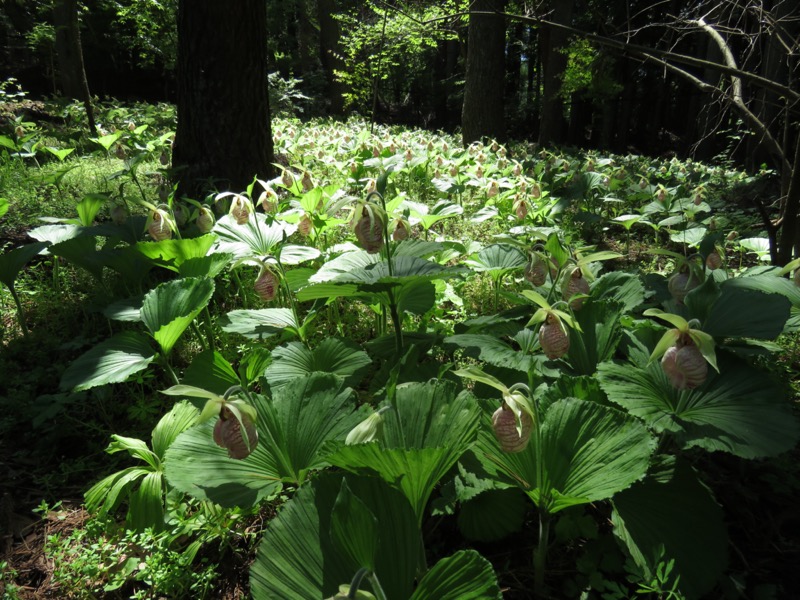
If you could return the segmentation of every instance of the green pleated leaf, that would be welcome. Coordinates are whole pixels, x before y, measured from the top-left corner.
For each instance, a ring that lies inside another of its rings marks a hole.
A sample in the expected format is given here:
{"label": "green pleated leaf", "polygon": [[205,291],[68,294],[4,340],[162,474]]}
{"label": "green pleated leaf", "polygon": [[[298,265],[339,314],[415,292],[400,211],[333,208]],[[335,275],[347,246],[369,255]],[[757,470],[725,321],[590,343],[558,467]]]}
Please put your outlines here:
{"label": "green pleated leaf", "polygon": [[444,339],[444,344],[453,344],[463,348],[473,348],[477,350],[477,358],[491,365],[526,372],[536,363],[534,357],[514,348],[504,341],[494,336],[478,334],[458,334]]}
{"label": "green pleated leaf", "polygon": [[137,332],[126,331],[120,333],[96,346],[71,363],[62,375],[60,386],[62,390],[80,391],[101,385],[124,382],[132,374],[147,368],[156,356],[149,340],[143,335]]}
{"label": "green pleated leaf", "polygon": [[232,255],[225,253],[216,253],[205,256],[190,258],[187,259],[179,265],[178,270],[179,275],[184,278],[193,277],[205,277],[214,278],[225,269],[232,259]]}
{"label": "green pleated leaf", "polygon": [[177,272],[183,263],[189,260],[205,257],[217,237],[211,234],[207,234],[196,238],[168,239],[160,241],[143,241],[136,244],[136,250],[158,266]]}
{"label": "green pleated leaf", "polygon": [[102,514],[113,512],[127,495],[129,491],[135,482],[151,473],[151,469],[144,467],[128,467],[103,479],[88,490],[84,496],[87,510],[93,513],[98,511]]}
{"label": "green pleated leaf", "polygon": [[[233,255],[236,262],[244,259],[253,259],[260,260],[277,253],[279,243],[289,236],[296,230],[296,226],[275,220],[269,223],[266,214],[258,213],[253,214],[246,224],[240,225],[229,215],[222,216],[215,224],[212,230],[218,237],[213,250],[216,253],[227,253]],[[310,256],[315,257],[319,255],[319,251],[311,248],[305,252]],[[286,264],[290,264],[291,253],[287,252],[287,256],[282,256],[282,261]]]}
{"label": "green pleated leaf", "polygon": [[615,496],[613,500],[614,512],[612,517],[615,535],[621,540],[636,563],[651,577],[659,563],[674,558],[676,574],[680,576],[678,588],[688,598],[702,598],[713,589],[727,562],[727,535],[721,508],[687,463],[679,462],[672,470],[648,478]]}
{"label": "green pleated leaf", "polygon": [[501,599],[502,595],[491,563],[474,550],[462,550],[451,556],[441,560],[434,565],[421,581],[410,600],[472,600]]}
{"label": "green pleated leaf", "polygon": [[348,385],[355,385],[365,370],[372,362],[367,354],[352,342],[335,338],[325,338],[311,350],[300,342],[291,342],[274,350],[272,363],[266,369],[265,376],[272,387],[280,386],[296,378],[309,375],[316,372],[331,373],[343,378]]}
{"label": "green pleated leaf", "polygon": [[414,280],[403,284],[396,290],[395,299],[400,314],[407,312],[418,315],[422,315],[429,311],[435,304],[435,287],[433,283],[427,280]]}
{"label": "green pleated leaf", "polygon": [[116,301],[106,307],[103,311],[103,315],[110,319],[129,322],[141,322],[141,307],[145,296],[137,296]]}
{"label": "green pleated leaf", "polygon": [[199,414],[199,410],[194,406],[187,402],[177,402],[168,413],[161,418],[155,427],[152,432],[151,439],[152,451],[159,459],[163,460],[167,449],[172,444],[179,434],[191,427],[197,421]]}
{"label": "green pleated leaf", "polygon": [[615,271],[605,274],[591,284],[591,297],[598,303],[608,300],[622,304],[623,312],[630,312],[644,302],[645,292],[644,285],[638,276],[620,271]]}
{"label": "green pleated leaf", "polygon": [[48,242],[51,244],[56,244],[77,237],[81,234],[82,228],[76,224],[70,223],[58,223],[40,226],[30,230],[27,234],[32,238],[44,242]]}
{"label": "green pleated leaf", "polygon": [[495,277],[518,270],[525,266],[528,260],[526,254],[519,247],[508,244],[493,244],[481,250],[473,258],[463,261],[477,272],[489,272]]}
{"label": "green pleated leaf", "polygon": [[310,469],[321,468],[327,465],[322,447],[331,440],[343,441],[349,431],[366,417],[367,409],[356,409],[351,390],[344,388],[339,380],[333,376],[316,374],[297,380],[276,390],[273,399],[257,395],[253,396],[259,442],[252,454],[243,460],[233,460],[211,440],[214,420],[182,432],[166,452],[166,473],[171,485],[200,499],[207,499],[226,506],[251,506],[281,489],[281,482],[301,483]]}
{"label": "green pleated leaf", "polygon": [[375,558],[379,541],[379,535],[377,518],[363,502],[348,487],[346,479],[342,479],[340,490],[332,510],[330,535],[335,544],[354,562],[359,566],[373,571]]}
{"label": "green pleated leaf", "polygon": [[567,355],[567,359],[573,371],[579,375],[594,375],[598,364],[613,357],[622,336],[622,328],[619,321],[623,311],[623,305],[609,300],[599,301],[592,297],[586,301],[580,311],[575,312],[574,317],[580,328],[580,332],[574,331],[570,333],[570,345]]}
{"label": "green pleated leaf", "polygon": [[101,280],[104,267],[108,266],[110,255],[97,249],[97,239],[93,236],[83,235],[62,241],[49,247],[48,251],[52,254],[63,258],[70,263],[84,269],[95,277]]}
{"label": "green pleated leaf", "polygon": [[163,474],[159,472],[152,472],[143,477],[137,489],[130,494],[127,523],[135,531],[142,531],[147,528],[151,528],[156,532],[161,531],[164,527]]}
{"label": "green pleated leaf", "polygon": [[[181,384],[192,386],[209,391],[219,396],[223,395],[230,387],[241,384],[239,378],[232,366],[219,352],[210,349],[202,352],[193,358],[192,362],[184,373]],[[195,403],[196,407],[203,403]]]}
{"label": "green pleated leaf", "polygon": [[649,465],[650,456],[655,446],[654,440],[639,421],[617,410],[591,402],[568,398],[552,403],[545,413],[541,427],[541,447],[536,449],[536,436],[531,436],[531,441],[523,452],[515,453],[502,452],[489,424],[490,412],[486,410],[484,421],[487,425],[479,437],[478,453],[497,466],[521,486],[541,509],[554,513],[569,506],[607,499],[643,477]]}
{"label": "green pleated leaf", "polygon": [[285,328],[290,327],[296,329],[300,326],[295,320],[293,311],[288,308],[267,308],[265,309],[233,310],[220,318],[218,322],[223,330],[230,333],[236,333],[252,339],[267,337],[282,332]]}
{"label": "green pleated leaf", "polygon": [[474,442],[479,420],[479,409],[473,396],[469,392],[455,396],[455,386],[449,381],[404,384],[397,387],[394,409],[384,413],[382,436],[379,442],[341,447],[327,459],[330,463],[351,471],[376,473],[390,484],[399,488],[408,499],[421,523],[428,500],[438,482],[459,458]]}
{"label": "green pleated leaf", "polygon": [[720,286],[720,295],[709,311],[703,323],[703,331],[718,339],[728,337],[740,337],[773,340],[781,333],[790,316],[791,302],[783,293],[792,283],[786,280],[768,275],[751,277],[739,277],[725,281]]}
{"label": "green pleated leaf", "polygon": [[[340,585],[349,583],[359,567],[330,537],[334,508],[343,480],[342,474],[324,474],[302,487],[269,524],[264,534],[250,572],[250,585],[254,600],[328,598],[338,592]],[[375,554],[375,571],[389,600],[406,600],[411,596],[413,583],[420,556],[421,543],[413,512],[405,498],[378,479],[347,475],[347,487],[374,516],[380,536]],[[361,587],[368,592],[369,584],[365,582]]]}
{"label": "green pleated leaf", "polygon": [[677,391],[670,384],[658,361],[645,368],[646,360],[626,365],[606,363],[600,365],[597,376],[603,389],[611,400],[641,419],[657,432],[671,431],[684,448],[697,446],[710,450],[722,450],[744,458],[752,458],[776,455],[793,447],[800,435],[800,427],[782,390],[771,378],[740,360],[721,354],[718,357],[720,370],[719,374],[710,369],[705,383],[694,390]]}
{"label": "green pleated leaf", "polygon": [[183,332],[208,303],[214,291],[214,280],[205,278],[186,278],[163,283],[147,294],[144,299],[141,311],[142,320],[158,343],[164,353],[168,355]]}

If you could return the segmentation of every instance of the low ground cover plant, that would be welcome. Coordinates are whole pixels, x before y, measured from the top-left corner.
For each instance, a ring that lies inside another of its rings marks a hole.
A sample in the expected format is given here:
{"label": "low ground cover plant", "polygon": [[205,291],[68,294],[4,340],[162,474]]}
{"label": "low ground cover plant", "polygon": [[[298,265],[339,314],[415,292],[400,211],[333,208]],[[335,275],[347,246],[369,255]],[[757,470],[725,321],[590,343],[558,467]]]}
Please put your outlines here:
{"label": "low ground cover plant", "polygon": [[[56,565],[52,580],[65,596],[118,593],[136,597],[208,597],[231,556],[254,555],[245,579],[253,598],[400,598],[651,597],[696,598],[766,589],[730,549],[742,508],[728,498],[730,469],[779,459],[795,447],[800,431],[791,389],[779,361],[796,333],[800,292],[791,277],[797,264],[778,269],[765,262],[759,227],[732,209],[726,195],[753,177],[697,162],[550,150],[487,141],[463,148],[454,137],[398,128],[367,130],[361,122],[276,120],[276,150],[286,159],[274,180],[254,179],[247,190],[211,190],[205,198],[177,197],[170,173],[171,112],[136,106],[104,113],[104,135],[89,142],[27,122],[0,136],[0,176],[5,183],[0,281],[3,285],[4,365],[15,372],[4,404],[3,433],[43,461],[57,459],[49,443],[70,438],[58,423],[74,423],[86,453],[109,457],[90,478],[68,471],[55,485],[76,485],[95,521],[83,530],[47,541]],[[37,372],[28,376],[19,366],[35,347]],[[784,494],[798,487],[785,479]]]}

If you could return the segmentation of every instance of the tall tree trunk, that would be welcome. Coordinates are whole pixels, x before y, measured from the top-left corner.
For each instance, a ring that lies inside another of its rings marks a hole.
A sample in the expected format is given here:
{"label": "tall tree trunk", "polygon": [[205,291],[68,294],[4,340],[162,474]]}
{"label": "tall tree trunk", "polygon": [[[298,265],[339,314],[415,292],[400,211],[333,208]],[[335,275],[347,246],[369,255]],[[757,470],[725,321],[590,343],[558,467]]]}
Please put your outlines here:
{"label": "tall tree trunk", "polygon": [[97,129],[85,69],[81,44],[78,5],[77,0],[56,0],[53,6],[53,16],[55,27],[55,45],[58,62],[60,83],[64,96],[81,101],[84,106],[87,116],[89,130],[92,135],[97,135]]}
{"label": "tall tree trunk", "polygon": [[[542,54],[543,76],[543,94],[540,118],[539,141],[541,145],[557,144],[563,141],[564,134],[563,103],[560,94],[563,74],[567,65],[567,57],[562,51],[568,44],[568,34],[563,30],[550,27],[540,41]],[[574,0],[552,0],[552,21],[559,24],[571,25],[574,4]]]}
{"label": "tall tree trunk", "polygon": [[330,114],[341,116],[344,112],[344,96],[347,87],[335,76],[335,71],[345,69],[339,48],[340,31],[338,22],[332,17],[336,7],[336,0],[317,0],[319,30],[320,60],[326,76]]}
{"label": "tall tree trunk", "polygon": [[298,50],[296,76],[301,77],[307,77],[314,71],[315,65],[313,53],[313,47],[314,29],[310,19],[309,4],[309,0],[297,0],[296,5],[296,15],[298,31],[297,40],[297,46]]}
{"label": "tall tree trunk", "polygon": [[[501,140],[505,138],[504,105],[503,99],[505,54],[505,19],[500,15],[480,15],[472,14],[469,22],[467,55],[466,78],[462,111],[462,125],[463,143],[468,144],[485,136]],[[505,0],[473,0],[472,10],[477,11],[502,12],[505,7]]]}
{"label": "tall tree trunk", "polygon": [[180,0],[178,10],[178,55],[177,92],[178,122],[174,147],[173,164],[180,169],[181,191],[193,195],[211,184],[218,189],[244,190],[256,175],[266,179],[272,175],[273,145],[271,133],[267,76],[267,4],[262,0],[240,0],[234,3],[223,3],[216,0]]}

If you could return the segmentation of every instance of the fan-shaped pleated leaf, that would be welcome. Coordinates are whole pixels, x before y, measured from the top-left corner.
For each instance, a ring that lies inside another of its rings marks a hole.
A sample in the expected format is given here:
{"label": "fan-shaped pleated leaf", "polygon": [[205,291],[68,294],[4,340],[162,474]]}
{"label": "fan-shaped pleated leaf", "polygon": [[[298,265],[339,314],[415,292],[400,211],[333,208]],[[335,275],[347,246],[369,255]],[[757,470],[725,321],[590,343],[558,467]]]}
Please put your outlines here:
{"label": "fan-shaped pleated leaf", "polygon": [[534,357],[514,348],[504,341],[494,336],[478,334],[459,334],[445,338],[445,344],[453,344],[463,348],[476,348],[479,352],[477,358],[493,366],[508,368],[526,372],[534,366]]}
{"label": "fan-shaped pleated leaf", "polygon": [[600,301],[592,298],[585,302],[581,310],[576,312],[574,316],[580,327],[580,332],[574,330],[570,332],[570,345],[567,355],[567,359],[573,371],[579,375],[591,375],[595,373],[598,364],[613,357],[622,335],[622,328],[619,320],[623,310],[622,304],[608,300]]}
{"label": "fan-shaped pleated leaf", "polygon": [[791,304],[788,295],[796,292],[792,283],[785,279],[768,275],[750,277],[739,277],[725,281],[720,286],[720,295],[709,311],[703,322],[703,331],[718,339],[729,337],[741,337],[773,340],[782,332],[786,323],[790,316]]}
{"label": "fan-shaped pleated leaf", "polygon": [[504,489],[492,489],[485,491],[462,503],[458,515],[458,525],[461,532],[467,539],[481,541],[497,541],[521,529],[530,505],[528,498],[518,488],[508,488]]}
{"label": "fan-shaped pleated leaf", "polygon": [[412,383],[398,386],[394,409],[385,413],[381,442],[340,447],[328,460],[334,465],[353,471],[377,472],[384,480],[400,489],[411,503],[420,522],[423,518],[426,504],[436,484],[475,440],[479,417],[477,403],[471,394],[465,393],[455,396],[455,386],[449,382]]}
{"label": "fan-shaped pleated leaf", "polygon": [[421,581],[410,600],[476,600],[501,599],[502,595],[491,563],[474,550],[461,550],[452,556],[442,559],[434,565]]}
{"label": "fan-shaped pleated leaf", "polygon": [[112,256],[103,251],[98,251],[96,238],[92,236],[83,235],[65,240],[53,245],[48,248],[49,253],[63,258],[68,262],[85,270],[97,278],[101,278],[104,267],[109,266],[109,260]]}
{"label": "fan-shaped pleated leaf", "polygon": [[216,253],[205,256],[186,259],[177,269],[181,277],[205,277],[214,278],[226,268],[233,258],[231,254],[223,253]]}
{"label": "fan-shaped pleated leaf", "polygon": [[282,482],[301,483],[309,469],[321,468],[327,465],[322,447],[331,440],[342,440],[366,415],[366,409],[356,410],[351,391],[343,386],[335,376],[318,374],[302,378],[276,390],[273,399],[257,395],[252,397],[258,416],[256,423],[260,441],[252,454],[243,460],[233,460],[212,441],[213,420],[182,432],[166,453],[166,472],[170,483],[180,491],[227,506],[250,506],[278,491]]}
{"label": "fan-shaped pleated leaf", "polygon": [[198,409],[188,402],[183,401],[175,404],[171,410],[161,418],[153,430],[151,438],[152,451],[159,459],[163,460],[167,449],[172,444],[179,434],[191,427],[196,421],[200,413]]}
{"label": "fan-shaped pleated leaf", "polygon": [[782,390],[767,375],[739,360],[718,352],[719,375],[710,368],[706,382],[696,389],[679,391],[672,388],[658,361],[645,368],[646,358],[642,355],[632,364],[603,363],[598,368],[598,378],[609,399],[643,420],[657,432],[670,431],[684,447],[698,446],[710,450],[722,450],[744,458],[751,458],[776,455],[791,448],[800,436],[800,427]]}
{"label": "fan-shaped pleated leaf", "polygon": [[527,262],[527,255],[519,248],[510,244],[493,244],[485,248],[478,252],[474,259],[466,260],[465,263],[472,267],[472,269],[478,272],[489,272],[497,276],[517,270],[525,266]]}
{"label": "fan-shaped pleated leaf", "polygon": [[607,499],[643,477],[649,465],[650,456],[655,446],[654,440],[639,421],[617,410],[591,402],[567,398],[549,405],[540,428],[541,447],[537,448],[536,435],[531,435],[531,442],[524,451],[514,454],[502,452],[488,424],[490,412],[486,410],[484,422],[488,425],[482,431],[479,439],[478,452],[518,483],[541,509],[553,513],[573,505]]}
{"label": "fan-shaped pleated leaf", "polygon": [[364,371],[372,362],[367,354],[352,342],[335,338],[325,338],[312,349],[299,342],[291,342],[274,350],[272,362],[264,374],[272,387],[280,386],[294,379],[318,372],[334,374],[344,379],[349,386],[357,383]]}
{"label": "fan-shaped pleated leaf", "polygon": [[285,328],[290,327],[297,329],[299,326],[296,321],[292,310],[287,308],[268,308],[264,309],[234,310],[219,318],[218,322],[223,330],[230,333],[237,333],[246,337],[254,339],[264,338],[282,332]]}
{"label": "fan-shaped pleated leaf", "polygon": [[[240,384],[240,379],[233,367],[219,352],[209,349],[195,356],[183,375],[181,382],[183,385],[192,386],[208,391],[221,396],[230,388]],[[190,401],[198,401],[197,407],[202,408],[206,400],[194,398]]]}
{"label": "fan-shaped pleated leaf", "polygon": [[711,591],[725,568],[727,561],[727,535],[721,508],[687,463],[679,462],[675,467],[639,482],[613,498],[614,512],[612,517],[615,535],[624,543],[633,559],[648,575],[653,576],[659,562],[675,559],[675,573],[681,577],[677,588],[688,598],[702,598]]}
{"label": "fan-shaped pleated leaf", "polygon": [[106,307],[103,311],[103,315],[110,319],[121,321],[134,322],[141,322],[141,307],[145,297],[142,295],[116,301]]}
{"label": "fan-shaped pleated leaf", "polygon": [[624,312],[630,312],[644,302],[645,292],[644,286],[640,278],[632,274],[619,271],[615,271],[605,274],[591,284],[591,296],[597,302],[610,301],[620,303]]}
{"label": "fan-shaped pleated leaf", "polygon": [[66,390],[79,391],[106,384],[123,382],[132,374],[145,369],[154,359],[156,354],[145,336],[137,332],[127,331],[118,334],[92,348],[70,364],[63,374],[60,384],[61,389]]}
{"label": "fan-shaped pleated leaf", "polygon": [[[336,593],[342,584],[349,584],[359,567],[330,537],[335,503],[343,481],[342,474],[325,474],[300,489],[269,524],[264,534],[250,572],[251,591],[255,600],[275,599],[298,600],[329,597]],[[411,596],[413,583],[420,556],[421,543],[413,512],[406,499],[379,479],[346,475],[347,485],[351,492],[374,516],[379,536],[375,553],[375,572],[389,600],[406,600]],[[366,582],[361,589],[370,589]]]}
{"label": "fan-shaped pleated leaf", "polygon": [[229,215],[222,216],[215,224],[212,230],[218,237],[213,252],[231,253],[237,261],[245,258],[258,259],[265,258],[276,253],[277,245],[296,231],[297,227],[281,221],[268,222],[267,216],[262,213],[253,213],[247,223],[240,225]]}
{"label": "fan-shaped pleated leaf", "polygon": [[182,265],[189,260],[205,257],[215,240],[216,236],[209,234],[195,238],[167,239],[159,241],[137,242],[135,249],[158,266],[177,272]]}
{"label": "fan-shaped pleated leaf", "polygon": [[147,294],[144,299],[141,311],[142,320],[161,347],[163,353],[168,354],[172,349],[182,333],[209,302],[214,290],[214,280],[205,278],[186,278],[163,283]]}

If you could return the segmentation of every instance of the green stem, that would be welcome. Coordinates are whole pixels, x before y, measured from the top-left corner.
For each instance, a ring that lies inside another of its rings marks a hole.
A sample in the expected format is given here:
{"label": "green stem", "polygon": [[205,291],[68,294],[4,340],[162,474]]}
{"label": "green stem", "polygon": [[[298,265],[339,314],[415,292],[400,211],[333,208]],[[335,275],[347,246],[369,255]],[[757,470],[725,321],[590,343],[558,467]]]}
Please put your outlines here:
{"label": "green stem", "polygon": [[348,599],[356,599],[356,593],[359,589],[364,578],[369,574],[369,569],[362,567],[357,571],[352,580],[350,586],[347,596]]}
{"label": "green stem", "polygon": [[175,385],[179,385],[180,381],[176,373],[172,367],[167,356],[162,354],[162,363],[164,367],[167,372],[171,377]]}
{"label": "green stem", "polygon": [[387,600],[387,597],[378,579],[376,574],[374,572],[370,572],[367,576],[369,580],[373,590],[373,592],[377,600]]}
{"label": "green stem", "polygon": [[204,308],[204,316],[205,314],[204,327],[206,332],[208,344],[211,350],[215,350],[214,337],[212,327],[212,318],[207,304]]}
{"label": "green stem", "polygon": [[25,322],[24,312],[21,303],[17,294],[13,286],[9,286],[9,290],[17,308],[18,318],[23,334],[23,336],[27,338],[29,334],[29,331]]}
{"label": "green stem", "polygon": [[393,291],[389,290],[390,305],[389,303],[390,315],[394,326],[395,334],[395,341],[397,356],[398,361],[402,354],[403,346],[402,323],[397,309],[397,305],[395,301]]}
{"label": "green stem", "polygon": [[537,546],[534,552],[533,563],[534,561],[534,585],[535,597],[544,597],[544,584],[546,563],[551,515],[541,508],[539,514],[539,538]]}
{"label": "green stem", "polygon": [[205,351],[207,348],[205,341],[195,320],[193,320],[190,324],[191,329],[197,338],[201,346],[202,351]]}
{"label": "green stem", "polygon": [[237,286],[237,290],[239,294],[242,298],[242,305],[244,309],[248,309],[247,295],[246,294],[237,270],[233,268],[232,273],[233,277]]}

